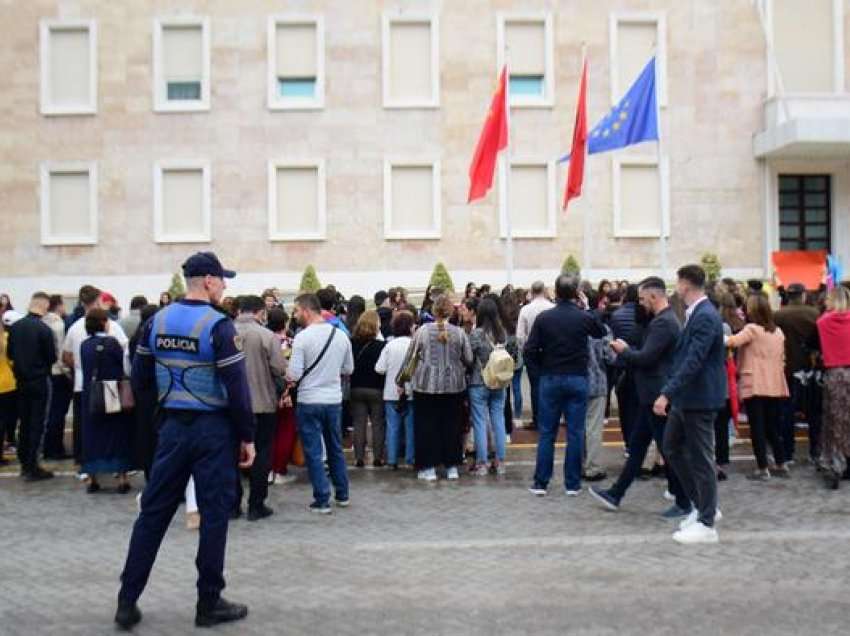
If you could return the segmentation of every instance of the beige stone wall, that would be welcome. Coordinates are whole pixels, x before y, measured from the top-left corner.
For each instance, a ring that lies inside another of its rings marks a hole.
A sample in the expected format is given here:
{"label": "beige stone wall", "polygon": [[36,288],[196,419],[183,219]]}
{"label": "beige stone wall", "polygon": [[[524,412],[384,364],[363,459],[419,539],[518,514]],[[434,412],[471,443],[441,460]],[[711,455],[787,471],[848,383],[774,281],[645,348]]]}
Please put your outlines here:
{"label": "beige stone wall", "polygon": [[[0,252],[1,277],[171,272],[194,245],[157,245],[153,240],[152,165],[158,159],[201,158],[212,161],[212,248],[237,269],[247,272],[301,271],[307,262],[331,271],[428,270],[440,259],[452,270],[499,270],[504,263],[495,192],[474,206],[466,205],[468,166],[495,81],[497,10],[553,10],[555,30],[555,107],[513,111],[514,153],[553,157],[567,149],[571,135],[583,39],[592,65],[588,116],[593,125],[609,107],[608,19],[611,10],[658,10],[666,12],[669,104],[662,113],[666,153],[670,155],[672,232],[669,249],[671,267],[712,249],[728,267],[759,268],[763,265],[762,181],[750,140],[760,127],[766,83],[764,41],[755,11],[749,1],[685,2],[678,0],[537,0],[351,1],[179,0],[3,0],[0,4],[0,122]],[[385,8],[435,6],[440,10],[441,108],[434,110],[384,110],[381,105],[381,13]],[[555,269],[567,252],[582,255],[582,206],[592,206],[593,268],[642,268],[658,265],[657,240],[612,238],[611,161],[605,154],[589,158],[590,180],[584,200],[558,218],[558,238],[515,241],[517,269]],[[94,18],[99,28],[99,102],[96,116],[46,117],[39,115],[38,21],[48,17]],[[270,112],[266,106],[266,18],[289,10],[325,14],[326,106],[319,112]],[[211,17],[212,93],[209,113],[157,114],[152,111],[152,17],[185,13]],[[37,165],[43,161],[98,161],[100,229],[96,247],[41,247]],[[267,238],[267,159],[288,156],[326,158],[328,239],[318,243],[270,243]],[[443,238],[439,241],[383,241],[383,156],[440,156],[442,163]],[[558,174],[559,199],[564,177]]]}

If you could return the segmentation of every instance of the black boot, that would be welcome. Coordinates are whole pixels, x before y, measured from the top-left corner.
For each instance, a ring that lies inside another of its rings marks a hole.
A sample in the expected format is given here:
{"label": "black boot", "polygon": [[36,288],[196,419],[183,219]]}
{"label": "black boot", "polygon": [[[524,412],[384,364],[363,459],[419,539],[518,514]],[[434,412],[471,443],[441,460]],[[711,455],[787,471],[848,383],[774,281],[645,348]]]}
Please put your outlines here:
{"label": "black boot", "polygon": [[240,620],[245,618],[248,613],[248,607],[242,604],[232,603],[221,597],[211,604],[199,601],[197,602],[195,624],[198,627],[210,627],[218,624]]}
{"label": "black boot", "polygon": [[120,629],[128,631],[142,620],[142,614],[135,603],[131,603],[119,601],[114,621]]}

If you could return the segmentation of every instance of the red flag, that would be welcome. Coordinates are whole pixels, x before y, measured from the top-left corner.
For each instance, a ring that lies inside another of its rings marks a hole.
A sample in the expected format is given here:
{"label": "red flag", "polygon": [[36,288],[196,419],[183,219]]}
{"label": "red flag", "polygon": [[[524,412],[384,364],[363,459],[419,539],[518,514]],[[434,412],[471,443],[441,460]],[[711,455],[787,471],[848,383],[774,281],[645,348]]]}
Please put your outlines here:
{"label": "red flag", "polygon": [[487,118],[483,126],[469,170],[470,184],[468,203],[485,196],[492,185],[495,165],[498,152],[506,147],[508,142],[508,132],[506,104],[506,95],[507,67],[504,66],[500,75],[498,87],[492,99]]}
{"label": "red flag", "polygon": [[587,81],[587,61],[584,61],[580,85],[569,167],[568,176],[563,205],[563,209],[566,211],[569,201],[580,196],[583,182],[587,143],[586,89]]}

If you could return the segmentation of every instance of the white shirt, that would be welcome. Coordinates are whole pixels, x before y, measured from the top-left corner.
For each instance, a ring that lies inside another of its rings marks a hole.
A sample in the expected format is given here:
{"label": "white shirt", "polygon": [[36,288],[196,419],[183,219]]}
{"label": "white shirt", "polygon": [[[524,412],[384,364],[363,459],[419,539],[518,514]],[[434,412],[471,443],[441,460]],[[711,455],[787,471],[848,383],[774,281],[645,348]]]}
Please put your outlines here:
{"label": "white shirt", "polygon": [[[375,366],[375,372],[386,376],[383,395],[383,399],[387,401],[396,401],[400,398],[395,380],[403,364],[412,339],[409,335],[404,337],[393,338],[383,349]],[[408,397],[412,396],[412,390],[409,382],[405,386]]]}
{"label": "white shirt", "polygon": [[[351,342],[343,331],[327,323],[316,323],[300,331],[293,341],[292,352],[287,371],[287,378],[292,381],[299,381],[297,399],[300,404],[341,404],[342,398],[341,375],[350,375],[354,369],[354,363]],[[338,329],[327,350],[318,365],[302,380],[303,373],[317,359],[330,335],[330,329]]]}
{"label": "white shirt", "polygon": [[[90,337],[85,330],[85,315],[73,323],[66,334],[62,351],[67,352],[72,354],[74,359],[74,393],[82,392],[83,384],[83,378],[81,364],[81,345],[83,341]],[[110,319],[108,322],[107,334],[115,338],[121,345],[125,352],[125,357],[128,350],[128,339],[125,333],[118,323]]]}
{"label": "white shirt", "polygon": [[687,308],[685,314],[685,324],[687,324],[690,318],[698,305],[704,301],[708,300],[707,296],[703,296],[698,299],[689,306]]}
{"label": "white shirt", "polygon": [[52,313],[48,313],[44,316],[43,321],[51,330],[53,334],[55,347],[58,354],[56,363],[52,366],[51,373],[54,377],[64,374],[69,371],[66,366],[62,361],[61,352],[65,336],[65,329],[63,320],[58,314]]}
{"label": "white shirt", "polygon": [[538,296],[526,305],[522,307],[519,314],[516,335],[520,348],[523,347],[528,338],[534,323],[539,314],[554,307],[554,304],[543,296]]}

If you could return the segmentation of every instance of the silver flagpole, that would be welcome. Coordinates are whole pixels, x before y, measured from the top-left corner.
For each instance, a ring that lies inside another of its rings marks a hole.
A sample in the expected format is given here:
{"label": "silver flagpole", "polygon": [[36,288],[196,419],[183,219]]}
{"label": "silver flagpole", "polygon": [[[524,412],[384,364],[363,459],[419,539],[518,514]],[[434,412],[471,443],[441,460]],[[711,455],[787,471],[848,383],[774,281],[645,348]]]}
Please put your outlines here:
{"label": "silver flagpole", "polygon": [[504,185],[505,201],[505,223],[506,239],[505,252],[507,284],[513,285],[514,258],[513,249],[513,235],[512,231],[510,189],[511,173],[511,165],[510,161],[512,144],[511,140],[512,134],[510,122],[510,75],[509,48],[506,43],[505,48],[505,111],[507,130],[507,145],[502,157],[504,168],[503,172],[505,181]]}
{"label": "silver flagpole", "polygon": [[[587,272],[584,277],[589,277],[589,271],[591,268],[591,251],[592,243],[590,234],[591,232],[591,222],[592,200],[590,185],[591,181],[589,178],[591,173],[590,168],[589,153],[586,153],[585,160],[585,168],[583,189],[585,193],[585,199],[583,207],[583,250],[581,268]],[[589,79],[590,71],[589,64],[586,53],[586,43],[582,43],[582,72],[585,64],[587,64],[588,74],[588,78],[587,85],[589,90]],[[588,135],[587,143],[589,144],[590,139]]]}
{"label": "silver flagpole", "polygon": [[667,211],[669,206],[667,199],[667,189],[665,185],[665,165],[662,141],[663,137],[660,110],[659,87],[659,68],[658,49],[656,45],[654,55],[655,61],[654,70],[655,74],[654,85],[656,108],[656,116],[658,136],[657,149],[657,156],[659,183],[660,229],[660,258],[661,276],[666,282],[668,279],[668,235],[670,231]]}

